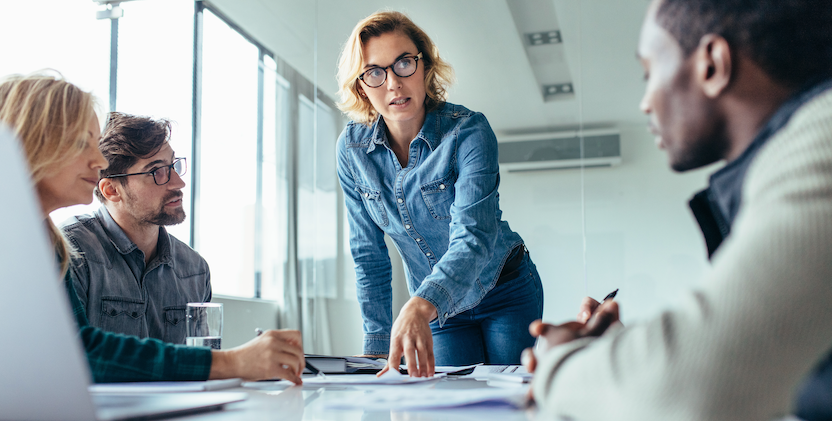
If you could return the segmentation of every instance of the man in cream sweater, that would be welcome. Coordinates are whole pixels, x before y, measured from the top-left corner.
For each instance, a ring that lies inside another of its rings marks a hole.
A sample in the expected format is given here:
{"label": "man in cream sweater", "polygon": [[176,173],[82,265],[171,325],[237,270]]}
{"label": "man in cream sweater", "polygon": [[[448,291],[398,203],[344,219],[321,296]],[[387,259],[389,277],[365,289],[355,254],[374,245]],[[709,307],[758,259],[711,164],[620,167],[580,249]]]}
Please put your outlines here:
{"label": "man in cream sweater", "polygon": [[681,304],[644,323],[621,327],[617,322],[617,303],[585,303],[586,315],[579,321],[557,326],[536,323],[530,328],[548,348],[527,358],[529,369],[536,371],[532,391],[544,414],[586,420],[768,420],[789,414],[797,397],[799,414],[808,419],[826,419],[831,415],[832,379],[827,365],[832,347],[832,29],[832,1],[793,0],[654,0],[647,12],[637,51],[648,83],[640,107],[650,118],[650,128],[675,171],[685,171],[723,160],[728,163],[711,177],[709,189],[695,196],[690,204],[704,233],[713,265],[700,284]]}

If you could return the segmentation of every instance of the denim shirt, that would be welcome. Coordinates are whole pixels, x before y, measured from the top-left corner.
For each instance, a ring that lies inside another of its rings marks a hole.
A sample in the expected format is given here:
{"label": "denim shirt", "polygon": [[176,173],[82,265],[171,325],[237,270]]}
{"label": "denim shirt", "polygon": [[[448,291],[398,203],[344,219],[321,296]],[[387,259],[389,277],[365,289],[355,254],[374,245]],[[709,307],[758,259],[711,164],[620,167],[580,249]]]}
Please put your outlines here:
{"label": "denim shirt", "polygon": [[198,253],[168,233],[160,226],[156,256],[146,266],[144,253],[128,237],[113,219],[105,207],[101,206],[93,215],[81,215],[72,218],[61,227],[70,242],[80,253],[78,258],[72,259],[71,268],[78,297],[85,309],[90,325],[108,331],[144,338],[149,337],[176,344],[185,344],[185,310],[187,302],[206,302],[211,300],[212,295],[208,265]]}
{"label": "denim shirt", "polygon": [[384,354],[388,353],[392,320],[392,270],[384,240],[385,233],[391,238],[403,260],[410,295],[424,298],[436,307],[440,327],[449,318],[476,306],[494,286],[510,252],[523,241],[501,218],[498,193],[499,179],[497,140],[485,117],[462,106],[447,103],[427,114],[422,128],[409,147],[407,167],[402,168],[388,141],[383,116],[370,127],[350,121],[340,136],[337,145],[337,168],[346,203],[350,228],[350,247],[355,264],[358,299],[364,322],[364,352],[368,354]]}

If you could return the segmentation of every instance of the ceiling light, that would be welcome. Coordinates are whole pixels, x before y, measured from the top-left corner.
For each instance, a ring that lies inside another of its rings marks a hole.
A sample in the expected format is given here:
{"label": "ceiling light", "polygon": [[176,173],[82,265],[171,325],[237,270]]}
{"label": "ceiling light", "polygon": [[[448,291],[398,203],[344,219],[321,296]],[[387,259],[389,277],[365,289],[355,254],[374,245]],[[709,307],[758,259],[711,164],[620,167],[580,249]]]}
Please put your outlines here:
{"label": "ceiling light", "polygon": [[567,95],[571,95],[574,93],[572,83],[569,82],[565,83],[547,85],[543,85],[543,93],[544,99],[551,99],[555,97]]}
{"label": "ceiling light", "polygon": [[530,45],[561,44],[563,41],[559,30],[552,30],[549,31],[530,33],[525,34],[528,41]]}

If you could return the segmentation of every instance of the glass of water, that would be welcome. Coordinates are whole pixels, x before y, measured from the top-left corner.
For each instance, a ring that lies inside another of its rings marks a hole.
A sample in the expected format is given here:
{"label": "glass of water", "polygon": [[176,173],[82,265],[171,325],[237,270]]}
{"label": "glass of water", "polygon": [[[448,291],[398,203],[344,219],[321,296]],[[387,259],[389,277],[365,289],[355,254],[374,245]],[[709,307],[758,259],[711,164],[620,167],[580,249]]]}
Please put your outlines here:
{"label": "glass of water", "polygon": [[221,349],[221,343],[223,319],[223,308],[221,303],[188,303],[186,311],[186,345],[191,346],[200,346],[209,347],[213,349]]}

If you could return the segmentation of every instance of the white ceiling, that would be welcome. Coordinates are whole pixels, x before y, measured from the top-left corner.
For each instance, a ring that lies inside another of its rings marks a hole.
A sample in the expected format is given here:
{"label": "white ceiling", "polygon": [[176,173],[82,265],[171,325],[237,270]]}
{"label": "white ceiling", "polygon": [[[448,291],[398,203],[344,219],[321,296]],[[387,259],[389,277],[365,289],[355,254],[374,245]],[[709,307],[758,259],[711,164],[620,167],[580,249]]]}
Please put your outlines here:
{"label": "white ceiling", "polygon": [[638,110],[638,103],[643,89],[642,72],[635,56],[638,33],[649,0],[552,0],[559,20],[553,27],[560,27],[568,62],[577,94],[575,99],[550,102],[543,101],[506,1],[526,1],[522,0],[302,0],[212,0],[212,4],[279,56],[311,79],[317,78],[319,88],[333,98],[337,88],[334,75],[340,49],[357,21],[378,10],[387,9],[403,11],[429,34],[456,71],[457,81],[450,91],[449,100],[485,114],[497,133],[529,133],[576,126],[582,122],[586,127],[643,125],[647,120]]}

